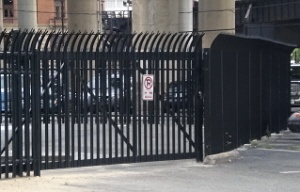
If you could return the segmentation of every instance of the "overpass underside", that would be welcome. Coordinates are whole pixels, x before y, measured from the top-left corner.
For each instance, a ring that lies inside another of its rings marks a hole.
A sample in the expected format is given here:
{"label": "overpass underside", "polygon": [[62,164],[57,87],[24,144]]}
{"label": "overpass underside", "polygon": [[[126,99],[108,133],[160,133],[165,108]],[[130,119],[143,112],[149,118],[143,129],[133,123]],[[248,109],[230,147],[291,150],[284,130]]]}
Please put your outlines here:
{"label": "overpass underside", "polygon": [[254,0],[244,0],[236,3],[236,33],[243,34],[251,36],[258,36],[295,45],[300,48],[300,40],[299,36],[300,28],[300,12],[296,10],[300,10],[300,1],[296,0],[284,0],[286,1],[278,0],[266,0],[262,1]]}
{"label": "overpass underside", "polygon": [[285,21],[268,23],[250,23],[244,24],[241,29],[240,27],[237,31],[237,33],[242,34],[244,34],[250,36],[258,36],[269,39],[295,45],[295,46],[300,47],[300,19],[296,19],[298,20],[289,21]]}

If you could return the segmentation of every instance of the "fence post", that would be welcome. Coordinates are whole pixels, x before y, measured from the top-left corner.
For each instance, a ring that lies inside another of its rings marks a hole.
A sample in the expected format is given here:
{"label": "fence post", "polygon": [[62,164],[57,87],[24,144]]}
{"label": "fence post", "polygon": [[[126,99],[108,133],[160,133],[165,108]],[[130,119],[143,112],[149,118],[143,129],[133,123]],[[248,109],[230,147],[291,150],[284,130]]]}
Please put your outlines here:
{"label": "fence post", "polygon": [[41,125],[40,121],[41,117],[40,110],[41,112],[41,97],[40,86],[41,88],[40,79],[40,67],[38,59],[38,55],[36,51],[33,51],[31,58],[32,68],[33,72],[32,87],[32,94],[33,92],[32,99],[32,108],[33,106],[32,113],[32,146],[33,166],[34,176],[40,176],[41,164]]}
{"label": "fence post", "polygon": [[[195,62],[193,66],[195,73],[193,76],[193,78],[195,82],[195,144],[196,160],[198,161],[202,161],[204,157],[203,156],[203,151],[202,144],[203,140],[202,136],[203,118],[204,113],[203,108],[204,110],[203,101],[203,82],[204,80],[202,70],[203,65],[201,53],[202,51],[202,46],[200,46],[195,45],[196,49],[194,53],[195,55]],[[196,40],[196,43],[200,43],[202,45],[202,35],[199,37],[193,37],[195,38],[200,40]]]}

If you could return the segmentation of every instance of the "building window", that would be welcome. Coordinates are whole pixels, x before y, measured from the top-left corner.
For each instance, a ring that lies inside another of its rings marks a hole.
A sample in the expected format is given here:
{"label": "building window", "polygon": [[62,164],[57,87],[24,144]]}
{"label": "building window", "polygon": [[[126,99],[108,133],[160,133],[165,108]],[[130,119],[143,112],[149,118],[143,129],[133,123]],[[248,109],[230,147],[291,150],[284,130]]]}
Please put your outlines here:
{"label": "building window", "polygon": [[13,0],[3,0],[3,4],[6,5],[12,5],[13,4]]}
{"label": "building window", "polygon": [[56,6],[55,9],[55,14],[56,18],[61,18],[61,7],[60,6]]}
{"label": "building window", "polygon": [[14,14],[12,9],[5,9],[4,12],[4,17],[6,18],[10,17],[14,17]]}
{"label": "building window", "polygon": [[[65,9],[65,0],[55,0],[55,17],[58,18],[63,18],[61,17],[65,18],[65,13],[64,15]],[[62,12],[62,6],[64,10],[63,11],[63,15]]]}

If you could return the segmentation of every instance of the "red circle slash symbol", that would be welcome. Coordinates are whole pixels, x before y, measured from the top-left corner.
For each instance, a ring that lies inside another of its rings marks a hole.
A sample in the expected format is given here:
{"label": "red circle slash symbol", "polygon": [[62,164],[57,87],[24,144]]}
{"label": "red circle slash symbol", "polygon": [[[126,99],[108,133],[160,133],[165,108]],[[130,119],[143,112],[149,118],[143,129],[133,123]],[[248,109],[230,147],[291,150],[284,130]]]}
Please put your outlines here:
{"label": "red circle slash symbol", "polygon": [[153,81],[151,77],[146,77],[144,83],[145,88],[147,89],[151,89],[153,85]]}

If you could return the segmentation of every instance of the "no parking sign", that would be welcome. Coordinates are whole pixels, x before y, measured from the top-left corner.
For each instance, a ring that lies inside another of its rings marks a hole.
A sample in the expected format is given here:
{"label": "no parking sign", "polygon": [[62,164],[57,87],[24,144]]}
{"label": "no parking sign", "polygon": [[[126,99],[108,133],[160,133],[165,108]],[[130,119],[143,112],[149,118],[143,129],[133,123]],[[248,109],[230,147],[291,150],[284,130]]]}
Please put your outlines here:
{"label": "no parking sign", "polygon": [[153,93],[154,87],[154,78],[153,74],[146,74],[142,76],[142,99],[144,100],[153,101],[154,97],[154,91]]}

